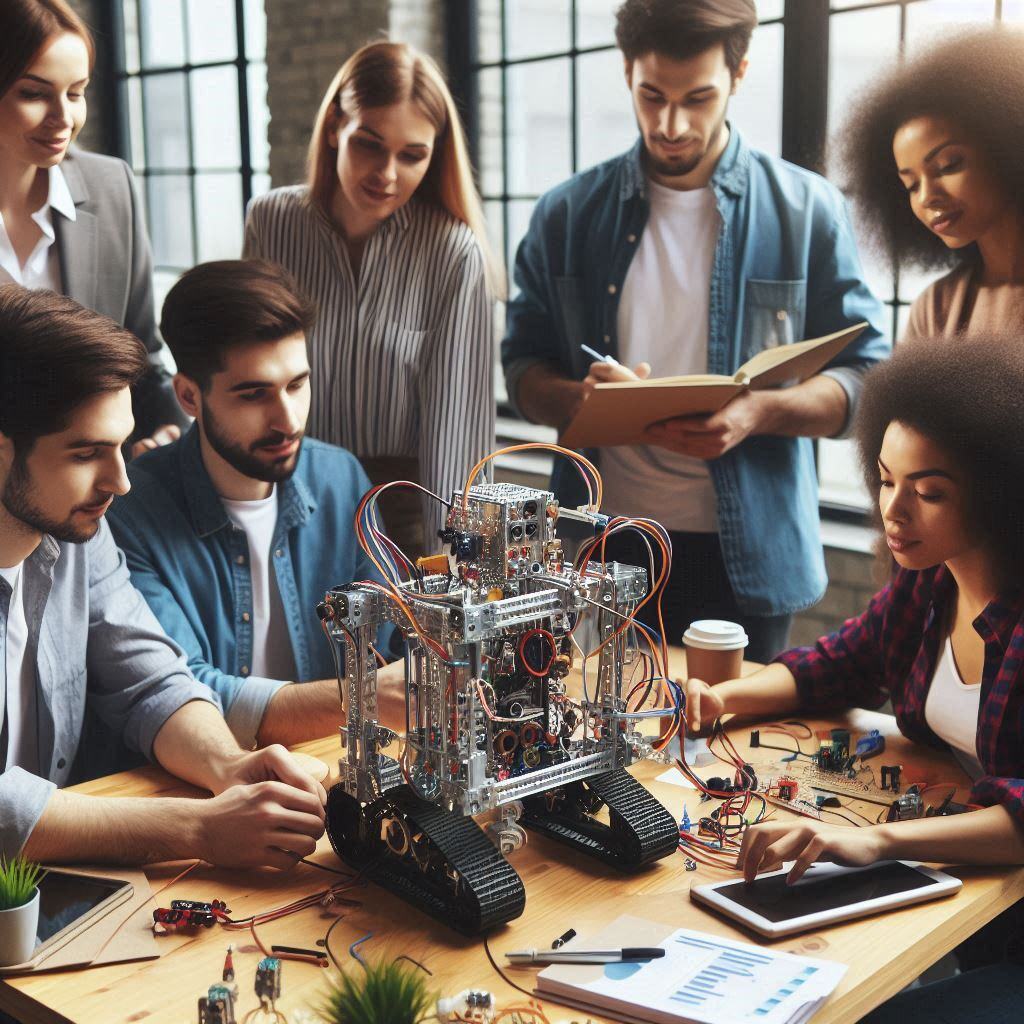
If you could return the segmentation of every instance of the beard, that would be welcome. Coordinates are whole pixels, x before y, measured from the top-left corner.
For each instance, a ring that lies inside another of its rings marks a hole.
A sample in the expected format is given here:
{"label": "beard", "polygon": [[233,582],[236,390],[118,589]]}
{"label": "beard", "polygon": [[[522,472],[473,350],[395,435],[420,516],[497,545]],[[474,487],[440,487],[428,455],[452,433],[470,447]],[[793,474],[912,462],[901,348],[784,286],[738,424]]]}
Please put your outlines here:
{"label": "beard", "polygon": [[[73,514],[64,520],[57,520],[50,517],[34,501],[32,480],[23,457],[15,456],[0,498],[8,513],[33,531],[50,535],[58,541],[78,544],[88,542],[99,529],[100,518],[78,527],[72,518]],[[101,499],[93,504],[100,504]]]}
{"label": "beard", "polygon": [[658,158],[651,150],[644,136],[644,150],[645,160],[648,170],[661,177],[669,178],[686,176],[695,170],[705,158],[710,150],[716,147],[726,122],[726,111],[723,109],[722,115],[710,134],[705,146],[692,155],[667,160]]}
{"label": "beard", "polygon": [[[294,474],[301,451],[302,431],[291,437],[281,433],[265,437],[248,445],[240,444],[229,436],[204,400],[202,404],[203,415],[202,426],[211,448],[235,470],[245,476],[265,482],[276,483],[285,481]],[[294,454],[282,457],[269,463],[259,458],[257,452],[262,448],[278,446],[297,437],[299,441],[299,447]]]}

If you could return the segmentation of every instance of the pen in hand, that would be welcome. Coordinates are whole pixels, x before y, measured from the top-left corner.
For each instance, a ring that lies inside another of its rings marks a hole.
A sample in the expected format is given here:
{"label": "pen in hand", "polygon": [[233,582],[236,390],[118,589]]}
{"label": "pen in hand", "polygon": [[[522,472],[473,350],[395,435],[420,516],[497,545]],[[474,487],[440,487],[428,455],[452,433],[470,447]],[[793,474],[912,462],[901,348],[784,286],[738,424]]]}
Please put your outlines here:
{"label": "pen in hand", "polygon": [[585,344],[581,344],[580,348],[583,353],[589,356],[594,362],[601,362],[616,366],[622,365],[612,355],[603,355]]}

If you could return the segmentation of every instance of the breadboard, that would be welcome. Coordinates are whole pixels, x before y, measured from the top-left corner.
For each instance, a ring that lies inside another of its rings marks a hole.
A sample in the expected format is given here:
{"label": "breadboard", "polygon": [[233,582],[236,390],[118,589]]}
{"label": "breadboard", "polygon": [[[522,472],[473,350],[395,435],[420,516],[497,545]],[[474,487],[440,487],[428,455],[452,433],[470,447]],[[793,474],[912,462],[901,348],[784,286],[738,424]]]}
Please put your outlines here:
{"label": "breadboard", "polygon": [[[777,763],[756,769],[759,778],[784,774],[795,779],[800,789],[811,788],[819,791],[885,806],[889,806],[897,796],[890,792],[881,790],[873,783],[873,775],[865,772],[858,778],[852,779],[843,774],[822,771],[814,764],[808,762],[802,763],[790,762],[781,766]],[[859,781],[864,777],[869,781]]]}

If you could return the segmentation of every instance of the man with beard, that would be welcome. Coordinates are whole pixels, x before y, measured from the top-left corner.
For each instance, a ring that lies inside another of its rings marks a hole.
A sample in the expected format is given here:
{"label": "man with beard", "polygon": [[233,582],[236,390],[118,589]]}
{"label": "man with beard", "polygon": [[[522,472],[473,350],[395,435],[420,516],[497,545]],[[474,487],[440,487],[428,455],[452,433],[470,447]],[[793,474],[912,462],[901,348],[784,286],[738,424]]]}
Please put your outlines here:
{"label": "man with beard", "polygon": [[[129,489],[120,448],[134,429],[130,389],[149,368],[143,343],[114,322],[58,294],[10,285],[0,288],[0,858],[24,854],[33,860],[147,863],[196,857],[223,865],[288,867],[313,850],[323,827],[325,793],[280,745],[252,753],[242,750],[228,731],[213,693],[195,680],[131,581],[103,517],[113,499]],[[133,748],[181,778],[218,794],[211,800],[98,798],[58,790],[69,780],[87,705]]]}
{"label": "man with beard", "polygon": [[[196,421],[181,440],[141,455],[128,467],[132,490],[114,503],[110,517],[114,537],[124,551],[133,580],[170,636],[184,649],[192,672],[220,696],[229,728],[244,748],[271,743],[292,744],[334,732],[341,712],[333,656],[315,608],[329,587],[379,575],[357,544],[352,523],[360,500],[371,484],[350,452],[303,436],[310,404],[310,372],[305,341],[314,313],[287,272],[273,264],[255,261],[213,261],[186,272],[166,295],[160,327],[178,366],[174,384],[181,407]],[[380,673],[382,716],[396,720],[404,716],[401,663]]]}
{"label": "man with beard", "polygon": [[[866,319],[870,327],[822,373],[794,387],[741,394],[714,415],[668,420],[649,429],[646,444],[586,453],[600,461],[607,512],[658,519],[671,533],[674,560],[663,606],[669,642],[677,643],[693,618],[738,619],[749,634],[748,657],[765,661],[786,646],[791,614],[819,600],[827,583],[818,531],[816,475],[811,437],[841,435],[849,425],[864,371],[889,351],[881,331],[882,309],[865,285],[841,194],[816,175],[750,148],[727,118],[728,104],[747,71],[746,53],[757,18],[754,0],[626,0],[617,11],[616,33],[641,137],[630,152],[577,175],[540,198],[515,262],[517,296],[510,302],[502,356],[509,397],[527,419],[562,429],[596,382],[704,373],[731,374],[762,348],[823,335]],[[584,501],[567,463],[557,463],[551,484],[564,505]],[[649,550],[627,534],[609,545],[608,556],[646,566]],[[613,358],[593,363],[581,344]]]}

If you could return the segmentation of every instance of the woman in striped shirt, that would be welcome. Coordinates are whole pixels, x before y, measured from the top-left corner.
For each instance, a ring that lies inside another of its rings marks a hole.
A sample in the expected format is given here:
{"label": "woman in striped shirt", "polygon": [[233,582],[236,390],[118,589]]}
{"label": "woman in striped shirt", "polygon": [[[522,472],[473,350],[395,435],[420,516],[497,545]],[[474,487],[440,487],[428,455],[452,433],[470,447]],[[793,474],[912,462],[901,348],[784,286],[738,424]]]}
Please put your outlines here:
{"label": "woman in striped shirt", "polygon": [[[447,500],[478,458],[492,448],[494,435],[492,296],[500,294],[502,271],[487,244],[480,201],[474,186],[464,137],[451,94],[433,61],[405,44],[379,42],[363,47],[341,67],[321,103],[309,149],[307,185],[279,188],[253,201],[247,215],[245,256],[266,258],[287,268],[319,308],[317,321],[309,336],[313,394],[309,430],[313,436],[349,448],[360,458],[374,483],[412,478]],[[444,507],[428,498],[417,502],[413,489],[394,489],[384,494],[381,506],[390,534],[412,557],[437,548],[436,531],[443,523]]]}

